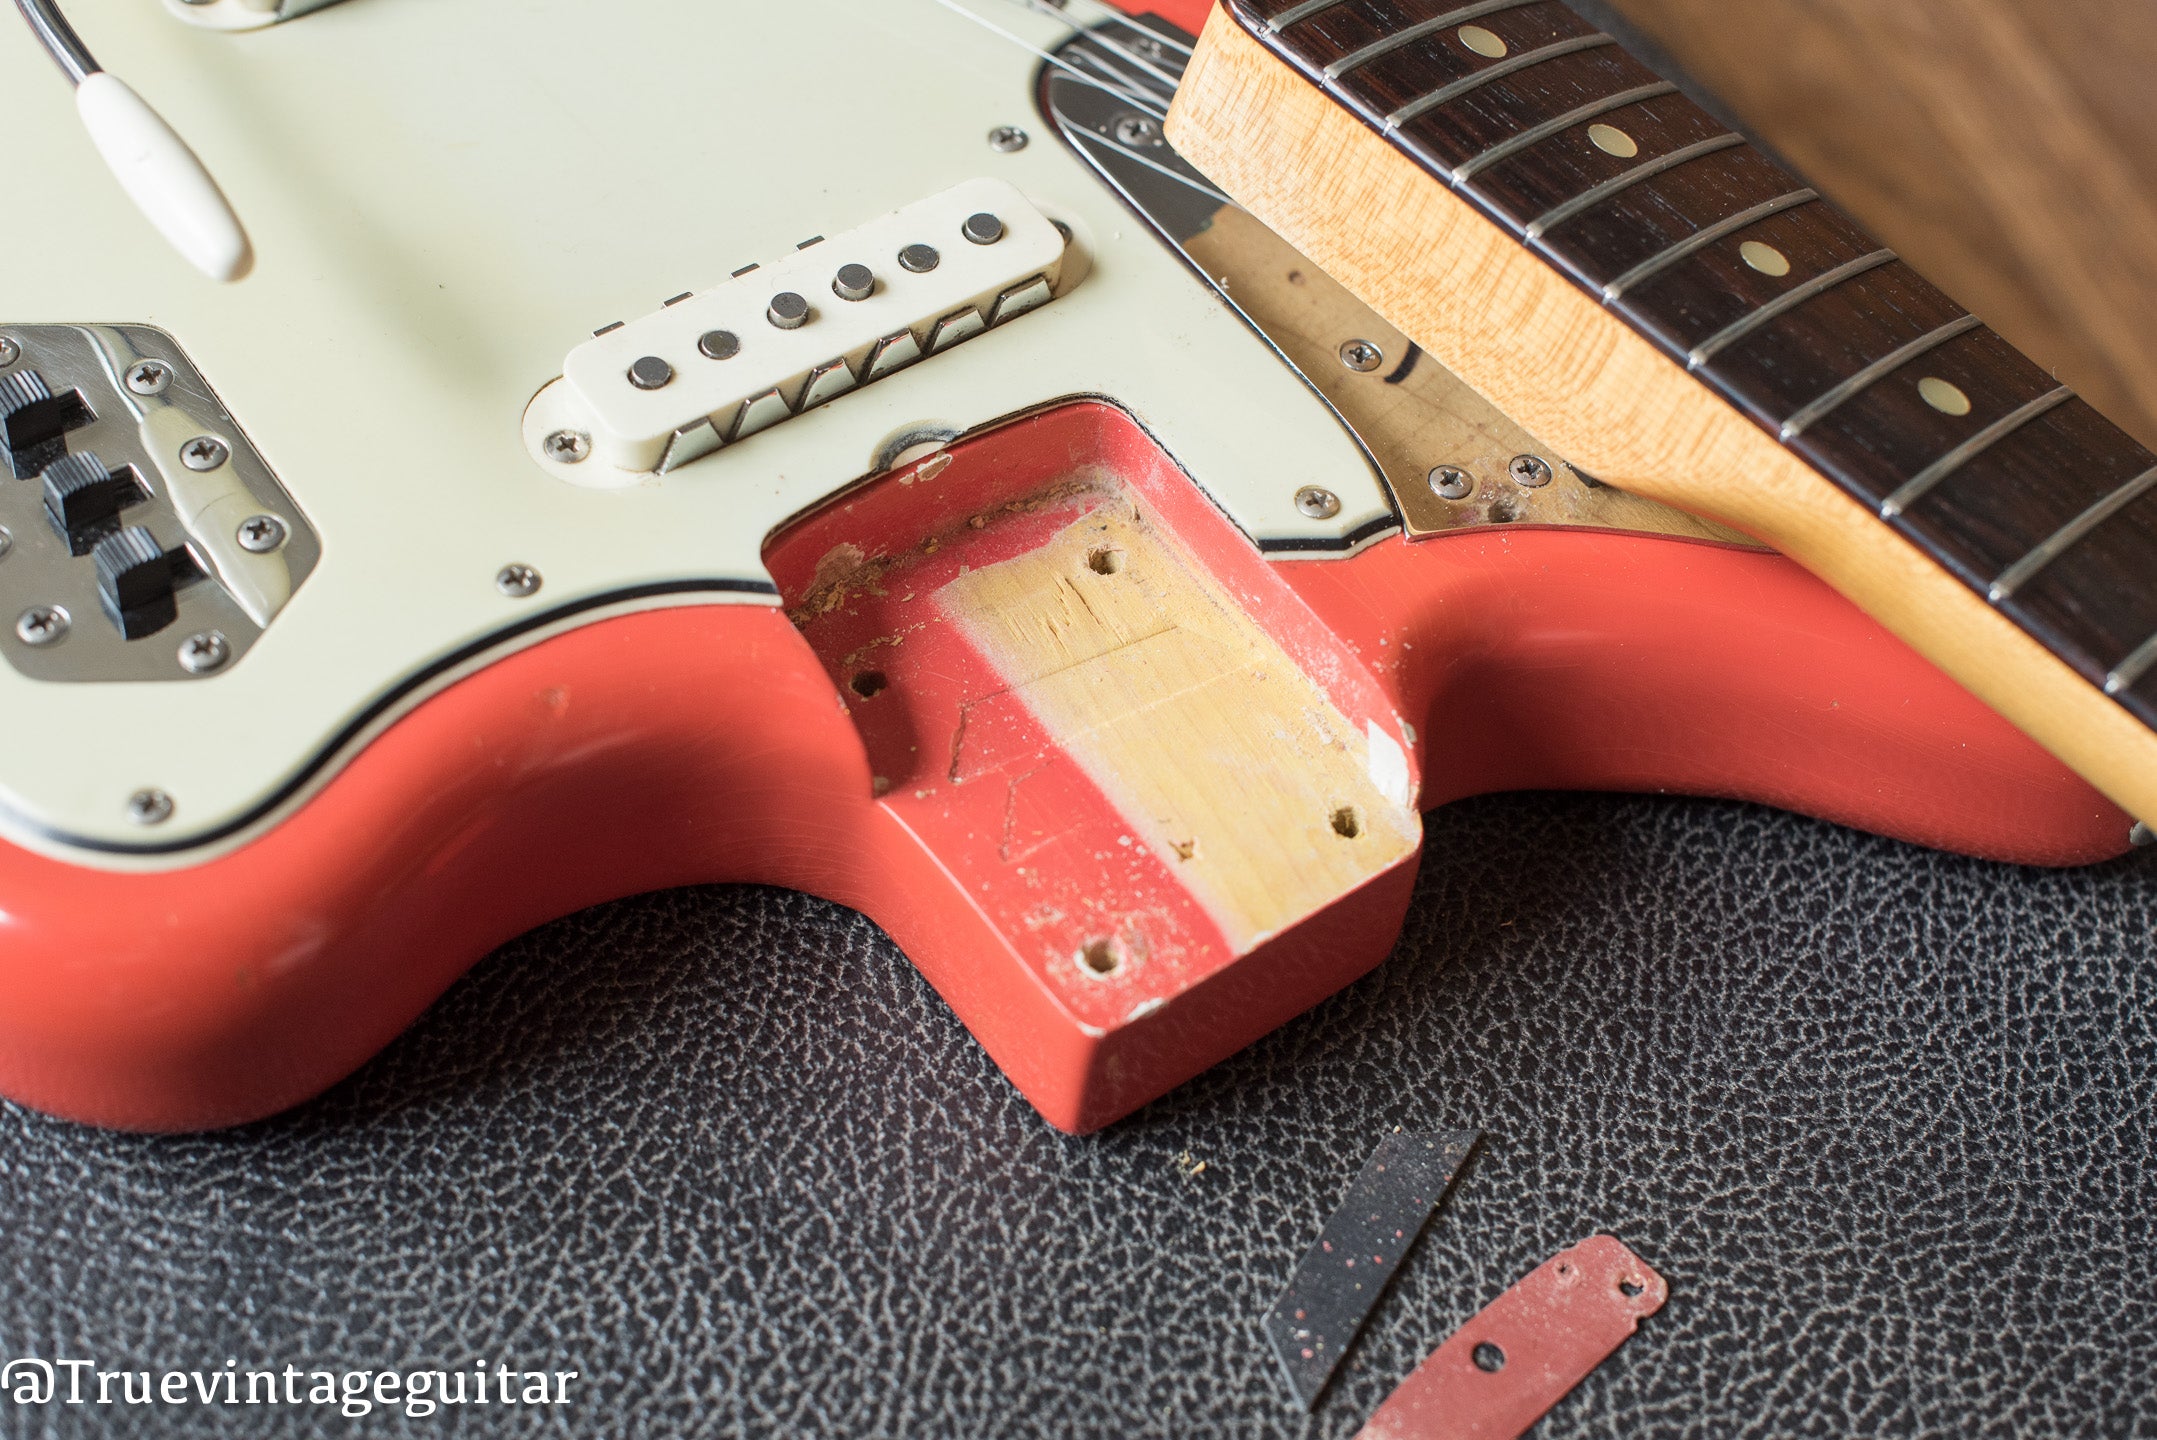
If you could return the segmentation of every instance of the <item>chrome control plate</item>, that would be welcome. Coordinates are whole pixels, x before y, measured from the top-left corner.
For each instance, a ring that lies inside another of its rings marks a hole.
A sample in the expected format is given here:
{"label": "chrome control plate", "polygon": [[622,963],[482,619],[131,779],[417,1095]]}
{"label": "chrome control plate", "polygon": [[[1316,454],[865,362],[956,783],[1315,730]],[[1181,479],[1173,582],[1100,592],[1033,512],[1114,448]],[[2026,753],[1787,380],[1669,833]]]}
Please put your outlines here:
{"label": "chrome control plate", "polygon": [[[191,360],[168,334],[146,325],[0,325],[0,376],[75,402],[79,419],[13,476],[0,465],[0,524],[7,536],[0,557],[0,651],[17,672],[41,682],[210,682],[241,661],[321,556],[318,535]],[[159,616],[150,631],[129,639],[102,596],[95,543],[139,528],[173,559],[176,578],[169,616]],[[95,457],[102,469],[133,481],[129,504],[68,537],[47,501],[47,475],[63,457]]]}

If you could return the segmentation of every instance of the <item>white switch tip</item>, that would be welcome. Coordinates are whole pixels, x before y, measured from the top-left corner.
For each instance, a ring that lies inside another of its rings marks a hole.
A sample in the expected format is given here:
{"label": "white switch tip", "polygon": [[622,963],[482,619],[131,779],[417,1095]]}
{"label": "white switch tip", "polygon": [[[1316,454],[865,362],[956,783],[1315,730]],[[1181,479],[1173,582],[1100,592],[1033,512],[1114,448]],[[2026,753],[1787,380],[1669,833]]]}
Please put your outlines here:
{"label": "white switch tip", "polygon": [[76,88],[77,108],[91,139],[125,192],[171,245],[209,278],[226,283],[243,277],[252,265],[250,242],[236,214],[200,160],[161,117],[126,84],[106,72],[94,72]]}

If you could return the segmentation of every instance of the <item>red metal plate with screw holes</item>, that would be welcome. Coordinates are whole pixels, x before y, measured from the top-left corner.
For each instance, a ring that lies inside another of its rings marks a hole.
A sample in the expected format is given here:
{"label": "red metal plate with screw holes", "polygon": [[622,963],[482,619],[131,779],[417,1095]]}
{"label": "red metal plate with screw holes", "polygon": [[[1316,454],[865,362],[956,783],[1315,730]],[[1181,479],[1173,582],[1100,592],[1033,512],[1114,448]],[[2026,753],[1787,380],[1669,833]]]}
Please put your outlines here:
{"label": "red metal plate with screw holes", "polygon": [[1594,1235],[1543,1263],[1460,1328],[1400,1385],[1360,1431],[1357,1440],[1506,1440],[1524,1433],[1633,1333],[1641,1319],[1658,1311],[1668,1297],[1667,1283],[1614,1236]]}

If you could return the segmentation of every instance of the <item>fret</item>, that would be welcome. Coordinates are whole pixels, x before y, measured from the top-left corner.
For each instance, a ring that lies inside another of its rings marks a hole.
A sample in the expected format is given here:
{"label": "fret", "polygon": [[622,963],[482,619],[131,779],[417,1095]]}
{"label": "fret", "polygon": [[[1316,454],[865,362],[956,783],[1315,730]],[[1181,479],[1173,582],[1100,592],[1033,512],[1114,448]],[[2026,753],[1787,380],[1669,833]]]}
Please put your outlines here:
{"label": "fret", "polygon": [[1824,273],[1769,302],[1696,345],[1687,355],[1687,369],[1697,370],[1717,353],[1785,313],[1851,279],[1896,259],[1894,252],[1883,247]]}
{"label": "fret", "polygon": [[1345,2],[1345,0],[1302,0],[1264,23],[1268,34],[1274,34]]}
{"label": "fret", "polygon": [[1383,37],[1325,66],[1322,72],[1327,80],[1335,80],[1392,52],[1425,37],[1488,15],[1537,3],[1543,0],[1481,0],[1409,26],[1391,35]]}
{"label": "fret", "polygon": [[1711,244],[1774,215],[1819,199],[1817,192],[1809,188],[1801,188],[1755,206],[1707,227],[1659,252],[1629,269],[1602,287],[1601,298],[1607,304],[1617,299],[1632,287]]}
{"label": "fret", "polygon": [[1998,577],[1988,589],[1988,598],[1996,605],[2012,596],[2040,572],[2101,525],[2157,484],[2157,467],[2152,467],[2119,487],[2062,527]]}
{"label": "fret", "polygon": [[2069,387],[2061,386],[2030,401],[1992,423],[1927,466],[1897,488],[1880,506],[1881,519],[1892,519],[1904,512],[1951,474],[1995,444],[2074,395]]}
{"label": "fret", "polygon": [[[1578,222],[1554,224],[1531,242],[1540,254],[1597,299],[1606,283],[1707,228],[1790,191],[1792,182],[1757,151],[1741,143],[1698,157],[1602,196]],[[1505,218],[1524,237],[1528,226],[1556,206],[1578,198],[1584,190],[1638,168],[1642,159],[1609,157],[1590,145],[1572,143],[1578,131],[1494,167],[1458,192]],[[1659,98],[1630,113],[1621,125],[1641,144],[1643,156],[1658,156],[1728,132],[1726,127],[1679,96]],[[1699,268],[1681,261],[1628,289],[1628,299]],[[1760,222],[1765,227],[1788,223],[1785,216],[1773,215]],[[1687,344],[1716,327],[1688,334]],[[1713,256],[1727,246],[1693,252]],[[1853,249],[1833,256],[1837,261],[1859,252]]]}
{"label": "fret", "polygon": [[1817,421],[1900,367],[1980,325],[1981,321],[1973,315],[1965,315],[1938,327],[1873,362],[1794,413],[1779,429],[1779,438],[1787,443]]}
{"label": "fret", "polygon": [[[2081,403],[2060,408],[1965,468],[1892,525],[1964,579],[1979,596],[2037,547],[2157,460],[2114,429],[2093,409]],[[2011,606],[2028,628],[2038,621],[2079,653],[2095,659],[2126,650],[2157,622],[2157,549],[2134,556],[2145,540],[2157,545],[2157,506],[2145,501],[2134,505],[2017,588]],[[1888,388],[1914,392],[1914,373]],[[2140,595],[2149,601],[2145,627]]]}
{"label": "fret", "polygon": [[1420,115],[1501,78],[1570,54],[1616,44],[1613,37],[1599,32],[1594,34],[1564,39],[1489,65],[1406,104],[1385,117],[1385,129],[1390,133]]}
{"label": "fret", "polygon": [[1528,239],[1537,240],[1550,229],[1601,204],[1610,197],[1641,182],[1708,155],[1744,144],[1743,137],[1734,132],[1706,139],[1667,153],[1597,185],[1577,196],[1550,209],[1529,224],[1525,232]]}
{"label": "fret", "polygon": [[2117,697],[2132,689],[2157,661],[2157,634],[2153,634],[2106,675],[2103,687],[2106,694]]}
{"label": "fret", "polygon": [[1456,186],[1477,173],[1584,121],[1594,119],[1635,103],[1675,93],[1678,87],[1668,82],[1658,82],[1629,89],[1604,99],[1587,103],[1497,144],[1452,168],[1448,178]]}

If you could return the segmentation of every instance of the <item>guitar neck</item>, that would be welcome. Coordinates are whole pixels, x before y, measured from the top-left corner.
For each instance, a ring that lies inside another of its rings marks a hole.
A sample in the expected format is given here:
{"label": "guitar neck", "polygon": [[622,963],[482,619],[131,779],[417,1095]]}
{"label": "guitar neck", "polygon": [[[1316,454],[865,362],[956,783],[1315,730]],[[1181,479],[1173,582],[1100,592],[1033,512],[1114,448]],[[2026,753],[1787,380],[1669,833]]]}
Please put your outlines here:
{"label": "guitar neck", "polygon": [[[1509,409],[1540,390],[1538,428],[1648,423],[1667,459],[1603,442],[1620,471],[1603,477],[1740,523],[1818,569],[2140,814],[2152,814],[2150,726],[2157,725],[2157,458],[1935,287],[1836,208],[1565,6],[1552,0],[1233,0],[1213,19],[1171,122],[1178,148],[1408,331]],[[2137,755],[2087,763],[2092,723],[2116,740],[2138,731]],[[1908,550],[1960,596],[1914,596]],[[1627,415],[1626,405],[1666,407],[1671,396],[1692,415],[1676,433],[1668,415]],[[2001,658],[2007,629],[2057,664]],[[1793,461],[1844,504],[1787,479]],[[1495,256],[1476,228],[1500,231],[1514,257]],[[1712,432],[1735,421],[1754,432],[1742,446]],[[1552,285],[1571,291],[1565,303],[1516,293]],[[1832,526],[1792,513],[1799,505],[1836,513]],[[1671,389],[1669,367],[1690,380],[1698,400]],[[1520,344],[1520,324],[1539,326],[1534,357]],[[2043,673],[2046,699],[2012,694]],[[1583,458],[1599,448],[1590,435],[1570,445]]]}

